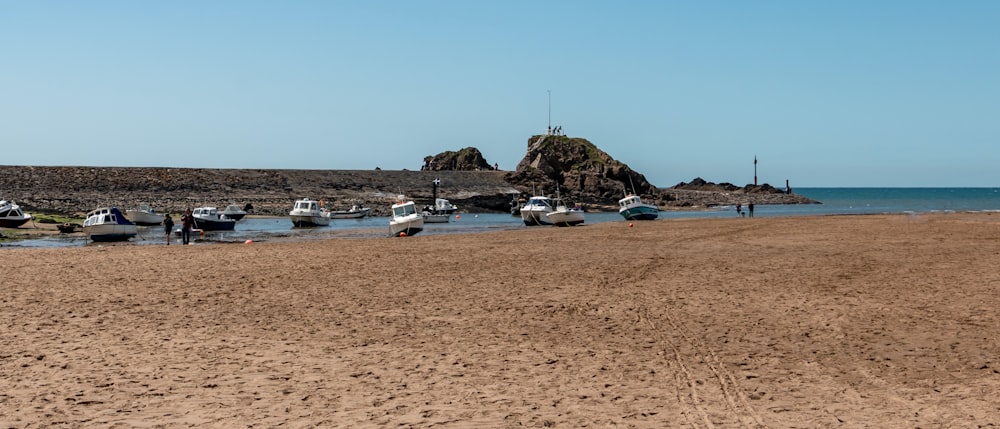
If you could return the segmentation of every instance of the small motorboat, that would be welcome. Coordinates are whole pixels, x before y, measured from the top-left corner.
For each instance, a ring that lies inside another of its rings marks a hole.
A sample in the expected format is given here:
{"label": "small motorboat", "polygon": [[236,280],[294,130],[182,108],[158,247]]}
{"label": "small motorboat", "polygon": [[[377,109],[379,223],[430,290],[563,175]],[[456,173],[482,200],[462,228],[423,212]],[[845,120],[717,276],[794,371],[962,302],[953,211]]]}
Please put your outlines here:
{"label": "small motorboat", "polygon": [[137,235],[137,229],[136,225],[121,213],[118,208],[112,207],[102,207],[89,212],[83,225],[83,231],[88,238],[95,242],[102,242],[125,241]]}
{"label": "small motorboat", "polygon": [[643,203],[638,195],[628,194],[625,197],[619,200],[619,213],[627,220],[654,220],[658,218],[659,213],[659,209],[656,205]]}
{"label": "small motorboat", "polygon": [[196,229],[200,229],[206,231],[227,231],[234,230],[236,222],[235,220],[223,217],[216,207],[200,207],[193,210],[194,225]]}
{"label": "small motorboat", "polygon": [[326,226],[330,224],[330,219],[326,211],[322,209],[318,201],[305,198],[295,201],[292,211],[288,213],[292,222],[295,227],[305,227]]}
{"label": "small motorboat", "polygon": [[415,235],[423,230],[424,220],[421,214],[416,211],[416,206],[414,202],[405,200],[401,195],[399,201],[391,206],[392,213],[389,221],[390,229],[390,235],[395,237]]}
{"label": "small motorboat", "polygon": [[245,210],[239,206],[235,204],[229,204],[221,213],[221,217],[228,219],[238,221],[244,218],[248,214]]}
{"label": "small motorboat", "polygon": [[435,206],[425,206],[421,213],[426,223],[445,223],[449,222],[451,215],[457,210],[457,206],[451,204],[449,200],[441,198],[435,198]]}
{"label": "small motorboat", "polygon": [[9,228],[17,228],[31,220],[32,216],[26,213],[16,204],[11,201],[0,200],[0,227]]}
{"label": "small motorboat", "polygon": [[162,224],[163,216],[150,207],[150,205],[146,203],[141,203],[137,209],[130,209],[126,210],[125,214],[128,219],[138,225],[147,226],[157,225]]}
{"label": "small motorboat", "polygon": [[583,208],[577,205],[573,207],[567,206],[561,197],[559,197],[557,191],[557,196],[552,201],[554,209],[544,216],[554,225],[564,227],[578,225],[584,223],[585,218]]}
{"label": "small motorboat", "polygon": [[329,219],[350,219],[363,218],[369,215],[370,211],[370,208],[359,207],[358,205],[353,205],[350,210],[332,211],[327,211]]}
{"label": "small motorboat", "polygon": [[552,221],[545,215],[553,210],[551,199],[545,196],[532,196],[520,209],[520,213],[524,224],[528,226],[545,225],[551,225]]}

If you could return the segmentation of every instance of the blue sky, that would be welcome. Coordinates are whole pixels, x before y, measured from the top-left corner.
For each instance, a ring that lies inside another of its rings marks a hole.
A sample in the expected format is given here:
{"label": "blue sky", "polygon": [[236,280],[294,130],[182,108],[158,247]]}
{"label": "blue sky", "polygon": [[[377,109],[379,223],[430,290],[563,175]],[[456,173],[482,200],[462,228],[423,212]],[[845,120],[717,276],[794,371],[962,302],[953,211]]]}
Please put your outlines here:
{"label": "blue sky", "polygon": [[551,90],[551,120],[570,136],[585,138],[663,188],[698,177],[714,182],[753,183],[753,158],[758,157],[758,181],[780,186],[790,179],[792,186],[1000,186],[1000,1],[659,1],[637,2],[541,1],[118,1],[64,2],[46,1],[0,2],[0,165],[57,165],[336,169],[419,169],[424,156],[472,146],[507,170],[525,155],[529,136],[545,132]]}

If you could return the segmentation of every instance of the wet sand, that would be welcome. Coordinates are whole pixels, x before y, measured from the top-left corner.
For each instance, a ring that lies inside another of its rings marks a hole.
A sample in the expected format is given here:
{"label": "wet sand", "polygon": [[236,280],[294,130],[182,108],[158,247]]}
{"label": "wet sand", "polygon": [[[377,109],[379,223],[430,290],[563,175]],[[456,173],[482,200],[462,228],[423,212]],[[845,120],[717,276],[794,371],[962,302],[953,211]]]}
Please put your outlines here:
{"label": "wet sand", "polygon": [[154,246],[129,244],[50,249],[3,249],[0,299],[0,427],[176,427],[643,427],[974,427],[1000,424],[1000,214],[948,214],[944,215],[836,216],[741,219],[691,219],[633,223],[613,222],[570,228],[533,228],[492,233],[314,241]]}

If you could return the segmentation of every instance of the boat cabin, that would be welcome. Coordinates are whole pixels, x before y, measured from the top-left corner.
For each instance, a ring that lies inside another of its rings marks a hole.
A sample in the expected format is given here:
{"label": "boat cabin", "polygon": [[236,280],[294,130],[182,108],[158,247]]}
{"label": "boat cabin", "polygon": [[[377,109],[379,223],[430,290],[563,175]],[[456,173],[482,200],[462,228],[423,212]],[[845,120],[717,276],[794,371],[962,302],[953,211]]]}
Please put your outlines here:
{"label": "boat cabin", "polygon": [[318,202],[313,200],[300,200],[295,202],[294,210],[316,212],[320,210]]}
{"label": "boat cabin", "polygon": [[392,209],[394,217],[402,217],[417,213],[416,212],[416,208],[414,203],[409,202],[404,204],[394,205]]}
{"label": "boat cabin", "polygon": [[219,214],[217,208],[213,207],[202,207],[200,208],[195,208],[192,213],[196,218],[209,219],[219,219]]}
{"label": "boat cabin", "polygon": [[623,208],[627,208],[641,203],[640,197],[636,195],[628,195],[619,201],[620,207]]}
{"label": "boat cabin", "polygon": [[0,206],[0,218],[11,217],[23,217],[24,215],[22,211],[19,206],[7,203],[5,200]]}

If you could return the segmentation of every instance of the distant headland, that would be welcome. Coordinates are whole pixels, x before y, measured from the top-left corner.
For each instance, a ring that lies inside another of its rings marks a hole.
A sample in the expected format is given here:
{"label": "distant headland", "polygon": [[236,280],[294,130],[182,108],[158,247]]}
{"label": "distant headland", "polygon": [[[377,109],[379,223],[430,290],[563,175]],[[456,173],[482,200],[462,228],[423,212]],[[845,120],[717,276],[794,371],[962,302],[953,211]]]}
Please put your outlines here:
{"label": "distant headland", "polygon": [[642,174],[615,160],[584,139],[553,135],[530,137],[526,155],[512,172],[501,170],[483,158],[478,150],[470,147],[426,157],[421,170],[330,170],[228,169],[137,167],[0,166],[0,174],[4,179],[0,198],[15,201],[28,211],[78,216],[100,206],[134,207],[144,201],[160,211],[179,212],[185,208],[203,206],[252,205],[254,214],[286,216],[294,200],[305,197],[322,199],[333,208],[346,208],[356,204],[371,207],[374,215],[385,215],[395,195],[403,194],[421,203],[431,203],[433,179],[440,179],[439,196],[446,198],[466,212],[505,212],[509,210],[512,194],[555,193],[557,185],[562,194],[592,211],[617,211],[617,201],[627,192],[634,192],[663,209],[693,209],[752,202],[759,204],[800,204],[817,202],[767,185],[737,187],[730,184],[715,184],[698,179],[669,188],[658,188],[649,183]]}

